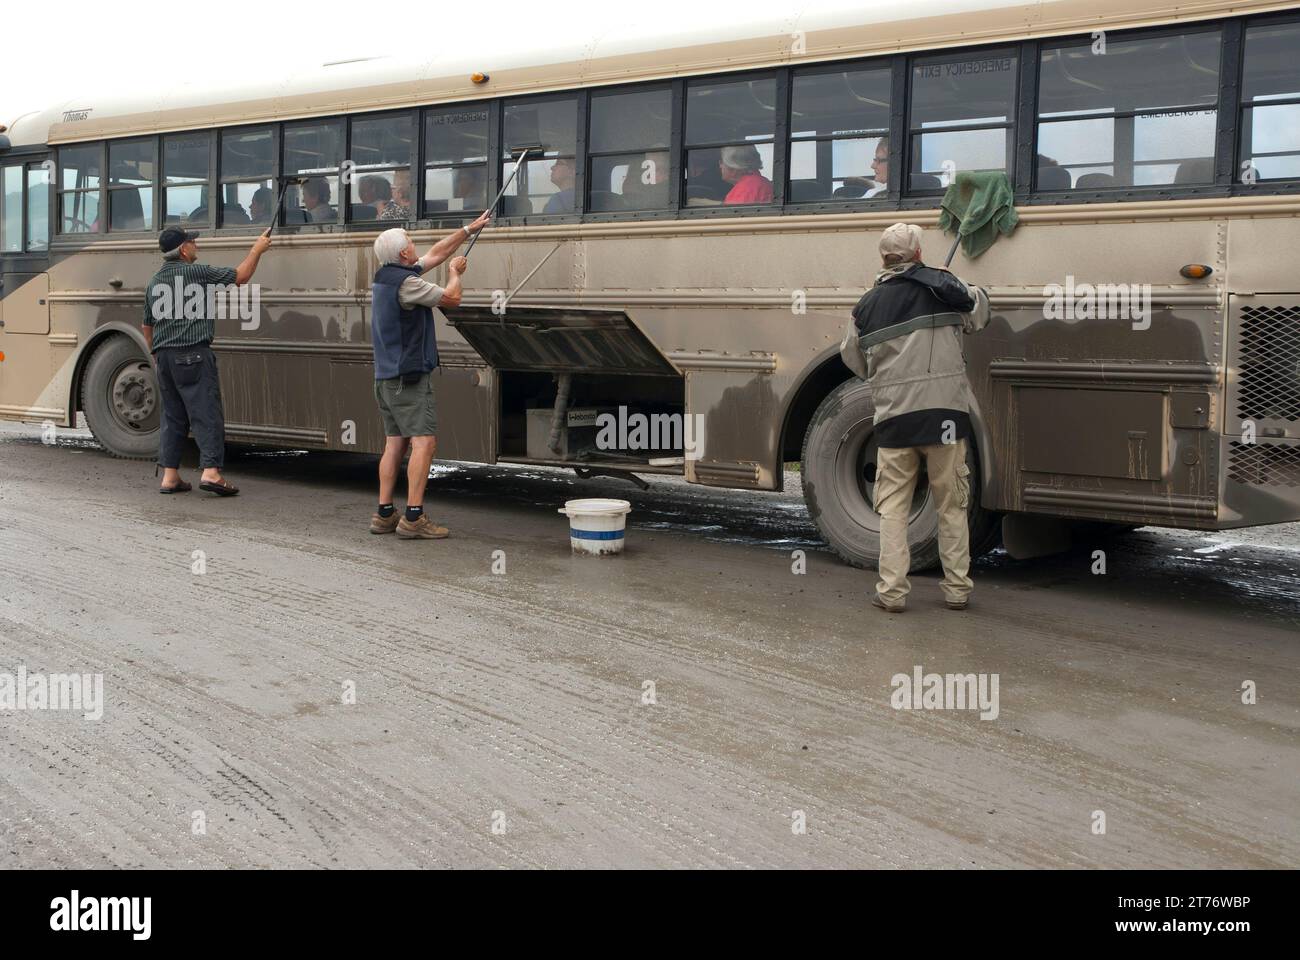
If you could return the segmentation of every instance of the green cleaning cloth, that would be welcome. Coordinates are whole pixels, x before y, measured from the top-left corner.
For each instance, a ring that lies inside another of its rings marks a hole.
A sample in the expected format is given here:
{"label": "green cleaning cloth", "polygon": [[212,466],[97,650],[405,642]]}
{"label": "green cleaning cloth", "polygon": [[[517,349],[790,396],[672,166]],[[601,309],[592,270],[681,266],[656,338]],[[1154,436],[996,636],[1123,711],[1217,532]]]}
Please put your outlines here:
{"label": "green cleaning cloth", "polygon": [[960,236],[962,248],[968,258],[978,257],[996,242],[998,234],[1011,235],[1018,223],[1012,187],[1005,173],[996,171],[959,172],[942,199],[939,228],[946,233],[955,232]]}

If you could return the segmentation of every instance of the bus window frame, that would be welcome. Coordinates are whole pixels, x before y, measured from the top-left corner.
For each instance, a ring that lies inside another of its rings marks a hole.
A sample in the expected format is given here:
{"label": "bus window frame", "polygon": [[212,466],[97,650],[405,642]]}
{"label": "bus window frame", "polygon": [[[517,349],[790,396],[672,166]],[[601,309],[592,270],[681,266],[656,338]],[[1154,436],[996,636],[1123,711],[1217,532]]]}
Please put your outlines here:
{"label": "bus window frame", "polygon": [[[337,181],[334,203],[336,210],[335,220],[328,222],[290,222],[287,218],[288,194],[281,198],[278,214],[273,210],[277,231],[296,233],[307,227],[313,228],[312,233],[325,232],[327,228],[333,228],[343,223],[342,197],[344,192],[343,175],[343,165],[346,160],[349,128],[344,114],[330,116],[310,117],[277,122],[279,128],[278,147],[276,154],[278,169],[282,176],[277,176],[274,188],[278,197],[287,177],[291,176],[324,177],[334,176]],[[325,127],[336,125],[340,138],[340,153],[339,162],[333,173],[323,173],[303,174],[297,171],[290,172],[285,161],[287,138],[286,133],[290,128]],[[301,185],[298,185],[298,200],[301,208]]]}
{"label": "bus window frame", "polygon": [[[1038,155],[1041,105],[1038,86],[1044,50],[1086,46],[1093,42],[1090,34],[1082,34],[1043,38],[1034,41],[1033,82],[1035,92],[1032,122],[1032,139],[1031,166],[1028,172],[1033,196],[1104,198],[1114,196],[1162,196],[1174,188],[1187,195],[1202,195],[1220,185],[1219,155],[1222,143],[1222,116],[1224,83],[1229,57],[1227,49],[1229,19],[1192,22],[1106,32],[1107,44],[1220,32],[1215,126],[1216,132],[1212,164],[1215,174],[1212,182],[1196,184],[1123,185],[1092,190],[1044,191],[1036,188],[1037,165],[1032,162]],[[1127,110],[1108,113],[1097,111],[1047,119],[1048,124],[1100,118],[1113,119],[1149,115],[1176,108],[1165,107]]]}
{"label": "bus window frame", "polygon": [[[424,200],[419,164],[422,158],[422,117],[425,106],[394,110],[388,109],[343,115],[345,122],[344,165],[356,162],[352,156],[353,128],[355,123],[405,116],[411,126],[412,144],[409,163],[405,165],[388,166],[362,171],[354,165],[349,167],[346,175],[340,173],[340,203],[346,198],[346,217],[342,213],[334,224],[320,226],[346,226],[356,223],[370,228],[382,224],[415,230],[421,214]],[[413,209],[407,218],[383,220],[357,220],[352,217],[352,198],[353,188],[359,177],[393,172],[406,168],[411,176]]]}
{"label": "bus window frame", "polygon": [[[1293,26],[1300,27],[1300,16],[1294,11],[1283,11],[1259,16],[1232,18],[1239,33],[1236,51],[1236,83],[1231,100],[1230,108],[1233,114],[1233,137],[1229,174],[1229,178],[1234,191],[1248,194],[1276,192],[1272,189],[1282,185],[1300,185],[1300,177],[1260,179],[1251,184],[1240,180],[1237,174],[1241,169],[1246,110],[1261,105],[1269,106],[1300,103],[1300,96],[1289,97],[1284,100],[1247,103],[1242,100],[1245,80],[1245,48],[1247,31],[1254,27]],[[1229,54],[1225,48],[1225,61]]]}
{"label": "bus window frame", "polygon": [[[270,222],[261,224],[256,223],[228,225],[224,222],[224,187],[231,184],[252,183],[262,183],[265,178],[272,181],[271,189],[277,194],[281,185],[281,133],[284,122],[279,121],[253,123],[219,128],[211,146],[215,153],[214,162],[211,169],[212,183],[209,193],[208,212],[210,224],[216,223],[215,229],[224,234],[234,235],[265,232]],[[225,137],[269,128],[271,132],[271,158],[272,172],[268,178],[225,177],[221,160]]]}
{"label": "bus window frame", "polygon": [[[697,75],[683,78],[679,152],[675,156],[679,166],[676,188],[677,216],[684,219],[736,216],[776,216],[785,212],[785,193],[786,155],[788,150],[790,67]],[[740,82],[771,77],[775,83],[774,135],[770,141],[713,141],[692,145],[686,143],[687,104],[690,84],[725,83]],[[771,144],[773,200],[766,204],[747,204],[687,206],[685,194],[689,151],[699,149],[714,149],[747,143],[752,145]]]}
{"label": "bus window frame", "polygon": [[4,175],[9,169],[18,170],[19,191],[18,246],[17,250],[6,250],[0,243],[0,257],[19,257],[27,252],[26,222],[27,216],[27,184],[26,173],[27,163],[20,158],[13,161],[6,160],[0,163],[0,233],[3,232],[4,216],[8,206],[4,189]]}
{"label": "bus window frame", "polygon": [[[156,135],[117,138],[106,140],[105,193],[106,198],[104,232],[127,236],[138,235],[146,236],[159,232],[155,227],[160,223],[161,207],[161,137]],[[113,144],[149,143],[152,149],[153,177],[148,186],[151,190],[151,226],[137,230],[114,230],[111,225],[112,215],[111,208],[113,191],[139,190],[144,185],[138,184],[121,184],[114,186],[111,182],[111,169],[106,165],[111,159]]]}
{"label": "bus window frame", "polygon": [[680,189],[674,189],[680,167],[674,147],[679,121],[684,115],[679,113],[679,83],[675,81],[654,80],[640,83],[615,85],[585,90],[586,122],[584,126],[584,143],[590,143],[590,120],[592,94],[612,98],[631,93],[664,90],[668,91],[670,112],[668,145],[662,148],[646,147],[612,151],[585,151],[584,174],[592,169],[591,159],[626,156],[630,153],[664,152],[669,155],[668,205],[658,208],[594,211],[590,209],[590,189],[585,189],[582,196],[582,215],[609,220],[625,220],[636,214],[659,214],[677,210]]}
{"label": "bus window frame", "polygon": [[[836,61],[812,64],[790,68],[786,86],[788,104],[787,117],[785,198],[789,197],[790,178],[788,173],[795,143],[812,143],[830,141],[864,139],[860,134],[840,135],[822,135],[792,139],[792,119],[794,84],[798,77],[851,72],[855,70],[884,70],[889,72],[890,101],[888,111],[889,120],[883,134],[890,144],[890,169],[895,170],[893,156],[899,144],[895,138],[896,86],[899,56],[887,55],[846,61]],[[828,198],[799,202],[786,199],[784,205],[793,208],[795,212],[814,212],[822,210],[846,211],[850,209],[849,204],[859,203],[864,205],[861,209],[881,209],[893,199],[891,192],[898,184],[895,177],[895,183],[886,183],[886,191],[874,198]]]}
{"label": "bus window frame", "polygon": [[[51,235],[76,237],[97,235],[106,233],[104,216],[107,212],[107,165],[108,159],[107,139],[59,144],[56,148],[55,190],[51,191],[55,194],[55,221],[58,227]],[[93,189],[81,188],[70,188],[66,190],[62,187],[64,170],[62,153],[64,149],[84,148],[90,146],[98,146],[100,153],[100,169],[99,186]],[[97,211],[102,228],[98,231],[64,231],[63,200],[65,194],[85,195],[91,193],[98,193],[98,202]]]}
{"label": "bus window frame", "polygon": [[[205,185],[208,191],[208,217],[206,222],[186,221],[187,228],[197,225],[206,229],[212,229],[215,213],[212,198],[218,195],[216,183],[220,128],[196,128],[188,130],[170,131],[159,135],[156,141],[158,176],[156,182],[157,191],[155,223],[159,234],[169,226],[166,222],[166,192],[170,186],[179,187]],[[206,177],[189,179],[173,184],[168,184],[167,179],[165,142],[168,137],[181,136],[196,133],[206,134],[208,143],[208,161]]]}
{"label": "bus window frame", "polygon": [[434,224],[460,225],[477,217],[486,206],[477,210],[467,207],[460,211],[436,211],[441,216],[430,216],[426,210],[425,177],[430,169],[445,169],[456,170],[472,167],[482,167],[484,172],[484,206],[495,194],[492,184],[493,155],[490,151],[482,162],[468,161],[431,163],[427,161],[427,119],[430,114],[460,109],[478,109],[479,104],[487,115],[487,151],[501,150],[493,131],[499,120],[499,106],[501,98],[485,99],[442,103],[422,106],[418,111],[417,124],[419,134],[416,154],[417,168],[419,172],[417,190],[418,215],[410,221]]}
{"label": "bus window frame", "polygon": [[[989,130],[1004,130],[1007,141],[1006,155],[1008,167],[1004,172],[1014,185],[1019,167],[1018,145],[1020,114],[1020,95],[1024,76],[1023,43],[1003,43],[973,47],[954,47],[943,50],[914,52],[907,55],[905,64],[906,100],[905,142],[901,151],[904,165],[899,176],[894,176],[903,199],[929,199],[935,206],[944,195],[946,188],[935,190],[911,190],[913,148],[913,139],[918,136],[937,133],[956,133]],[[1016,58],[1011,100],[1007,104],[1008,121],[1001,123],[981,123],[963,124],[950,122],[936,127],[918,127],[913,125],[913,104],[914,70],[919,63],[950,57],[954,59],[974,59],[1002,55]]]}
{"label": "bus window frame", "polygon": [[[497,98],[499,114],[497,119],[495,153],[490,162],[489,174],[495,173],[495,184],[489,179],[490,196],[495,197],[508,175],[502,171],[513,161],[504,155],[506,145],[504,128],[507,106],[521,103],[574,100],[576,117],[573,161],[575,165],[574,210],[566,213],[531,213],[520,216],[503,216],[496,218],[500,223],[508,225],[524,225],[535,222],[551,224],[587,222],[586,199],[587,164],[586,157],[588,110],[591,88],[573,88],[536,94],[505,96]],[[556,161],[570,158],[568,154],[561,153],[554,158],[538,157]]]}

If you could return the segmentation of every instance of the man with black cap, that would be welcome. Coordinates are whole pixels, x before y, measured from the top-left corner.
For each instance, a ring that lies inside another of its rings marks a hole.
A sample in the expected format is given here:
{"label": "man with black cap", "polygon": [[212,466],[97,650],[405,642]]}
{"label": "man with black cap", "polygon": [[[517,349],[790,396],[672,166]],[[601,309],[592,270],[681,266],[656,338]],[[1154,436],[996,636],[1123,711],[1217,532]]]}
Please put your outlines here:
{"label": "man with black cap", "polygon": [[201,489],[223,496],[234,496],[239,490],[221,476],[225,450],[224,419],[216,358],[210,346],[214,337],[213,290],[247,283],[252,278],[261,257],[272,243],[268,231],[257,238],[249,253],[236,269],[197,264],[197,233],[170,226],[158,237],[164,263],[146,287],[143,326],[145,342],[153,355],[162,403],[162,416],[159,464],[164,470],[160,492],[166,494],[186,492],[193,488],[181,479],[178,471],[183,444],[191,430],[200,449]]}

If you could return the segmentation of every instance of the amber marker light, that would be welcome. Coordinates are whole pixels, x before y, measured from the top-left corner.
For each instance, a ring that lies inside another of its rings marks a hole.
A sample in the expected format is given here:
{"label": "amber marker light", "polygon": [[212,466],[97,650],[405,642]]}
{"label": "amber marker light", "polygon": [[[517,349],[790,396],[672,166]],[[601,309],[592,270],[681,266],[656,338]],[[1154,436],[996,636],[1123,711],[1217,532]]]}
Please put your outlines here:
{"label": "amber marker light", "polygon": [[1180,268],[1180,273],[1184,278],[1191,279],[1203,279],[1211,275],[1213,271],[1212,267],[1204,264],[1187,264]]}
{"label": "amber marker light", "polygon": [[490,79],[488,74],[480,72],[474,72],[470,78],[473,84],[480,85],[485,84]]}

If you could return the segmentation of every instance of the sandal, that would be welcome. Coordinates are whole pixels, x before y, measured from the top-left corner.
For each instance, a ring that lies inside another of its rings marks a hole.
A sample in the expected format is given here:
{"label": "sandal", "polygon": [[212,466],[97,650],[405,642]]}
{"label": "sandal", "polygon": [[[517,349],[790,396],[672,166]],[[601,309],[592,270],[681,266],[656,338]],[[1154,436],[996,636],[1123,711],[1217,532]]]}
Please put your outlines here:
{"label": "sandal", "polygon": [[200,483],[200,489],[225,497],[233,496],[239,493],[239,489],[227,481],[223,479],[219,482],[205,481]]}
{"label": "sandal", "polygon": [[159,493],[164,494],[184,493],[192,490],[192,486],[187,482],[179,480],[177,484],[170,486],[160,486]]}

